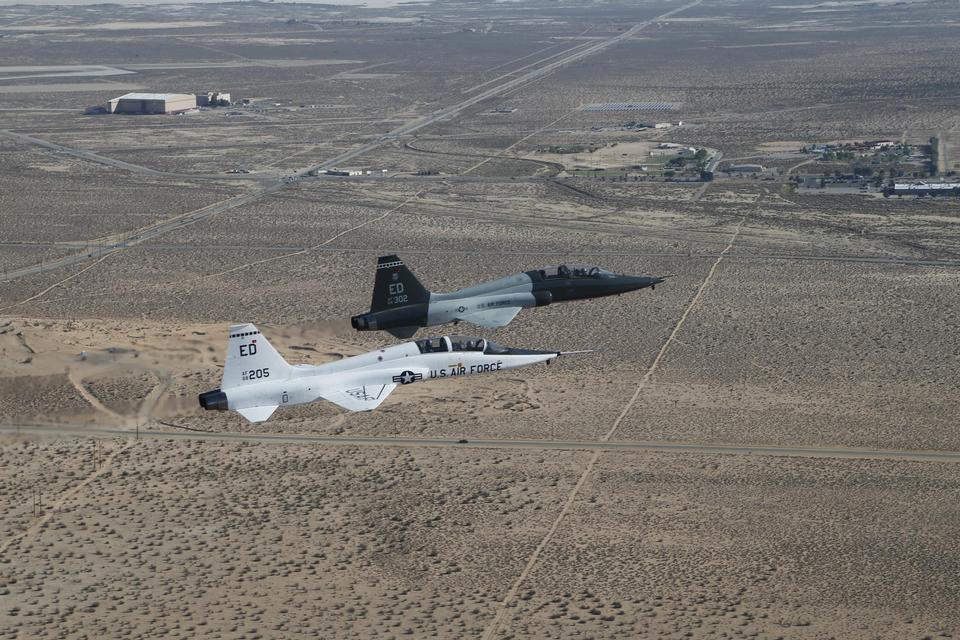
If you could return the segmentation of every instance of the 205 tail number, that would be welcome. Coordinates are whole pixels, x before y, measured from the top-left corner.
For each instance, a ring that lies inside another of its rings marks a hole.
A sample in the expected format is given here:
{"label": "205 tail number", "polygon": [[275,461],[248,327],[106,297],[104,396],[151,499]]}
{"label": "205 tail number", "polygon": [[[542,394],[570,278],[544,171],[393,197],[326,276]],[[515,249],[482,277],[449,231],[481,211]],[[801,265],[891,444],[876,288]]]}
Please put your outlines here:
{"label": "205 tail number", "polygon": [[245,381],[251,380],[269,378],[269,368],[262,368],[258,369],[246,370],[242,372],[242,380]]}

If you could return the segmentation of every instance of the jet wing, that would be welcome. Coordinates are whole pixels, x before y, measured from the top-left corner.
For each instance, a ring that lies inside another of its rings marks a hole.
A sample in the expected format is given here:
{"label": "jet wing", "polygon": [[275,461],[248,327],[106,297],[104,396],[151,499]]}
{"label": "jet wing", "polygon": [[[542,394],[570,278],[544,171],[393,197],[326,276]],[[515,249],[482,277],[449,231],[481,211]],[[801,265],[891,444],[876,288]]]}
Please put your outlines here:
{"label": "jet wing", "polygon": [[497,308],[469,313],[458,316],[459,320],[468,322],[482,327],[491,328],[507,326],[516,316],[521,311],[521,307],[501,307]]}
{"label": "jet wing", "polygon": [[359,385],[327,390],[320,394],[322,398],[350,411],[365,411],[374,409],[380,405],[395,388],[398,384],[375,384],[373,385]]}

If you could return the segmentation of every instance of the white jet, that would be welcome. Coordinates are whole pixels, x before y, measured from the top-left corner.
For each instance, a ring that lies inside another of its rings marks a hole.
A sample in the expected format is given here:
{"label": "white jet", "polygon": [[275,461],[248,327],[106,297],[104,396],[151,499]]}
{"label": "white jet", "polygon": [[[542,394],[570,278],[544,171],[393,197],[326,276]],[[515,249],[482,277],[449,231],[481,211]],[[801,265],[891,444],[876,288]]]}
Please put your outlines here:
{"label": "white jet", "polygon": [[561,355],[586,352],[551,352],[508,348],[483,338],[460,336],[447,336],[407,342],[321,365],[289,365],[253,324],[231,325],[226,361],[220,389],[199,394],[200,406],[208,410],[234,410],[253,423],[267,420],[278,407],[303,404],[325,399],[351,411],[367,411],[378,407],[397,386],[423,381],[497,372],[542,363],[548,364]]}

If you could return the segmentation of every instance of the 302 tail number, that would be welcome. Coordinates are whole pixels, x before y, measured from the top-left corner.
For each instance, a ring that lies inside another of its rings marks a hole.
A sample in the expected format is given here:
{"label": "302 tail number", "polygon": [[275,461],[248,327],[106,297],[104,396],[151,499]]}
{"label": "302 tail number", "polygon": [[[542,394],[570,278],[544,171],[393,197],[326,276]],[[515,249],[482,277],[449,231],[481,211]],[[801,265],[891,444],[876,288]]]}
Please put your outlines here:
{"label": "302 tail number", "polygon": [[403,283],[391,283],[388,288],[389,294],[387,298],[387,304],[392,305],[406,303],[408,300],[408,295],[404,294],[405,288]]}

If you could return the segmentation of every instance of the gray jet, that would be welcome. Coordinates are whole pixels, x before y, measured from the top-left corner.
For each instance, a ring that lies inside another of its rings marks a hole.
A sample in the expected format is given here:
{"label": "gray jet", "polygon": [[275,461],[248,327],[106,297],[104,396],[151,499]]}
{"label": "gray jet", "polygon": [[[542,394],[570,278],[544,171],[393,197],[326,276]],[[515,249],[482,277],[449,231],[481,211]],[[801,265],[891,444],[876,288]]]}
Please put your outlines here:
{"label": "gray jet", "polygon": [[618,275],[595,266],[577,265],[549,266],[524,272],[449,293],[430,293],[395,254],[378,258],[373,296],[370,312],[351,317],[352,326],[359,331],[384,330],[401,339],[412,337],[419,328],[463,322],[489,328],[507,326],[522,309],[545,305],[557,302],[616,295],[648,287],[652,289],[665,279],[657,277]]}

